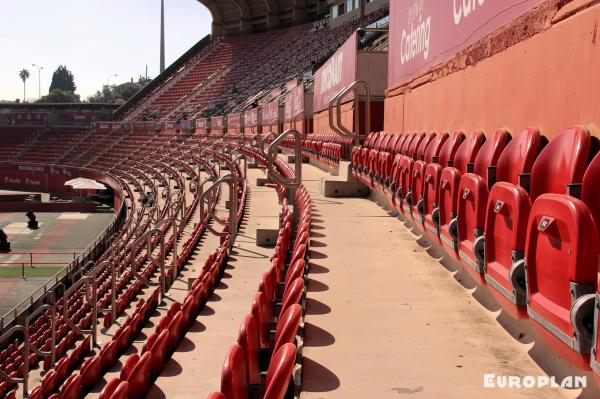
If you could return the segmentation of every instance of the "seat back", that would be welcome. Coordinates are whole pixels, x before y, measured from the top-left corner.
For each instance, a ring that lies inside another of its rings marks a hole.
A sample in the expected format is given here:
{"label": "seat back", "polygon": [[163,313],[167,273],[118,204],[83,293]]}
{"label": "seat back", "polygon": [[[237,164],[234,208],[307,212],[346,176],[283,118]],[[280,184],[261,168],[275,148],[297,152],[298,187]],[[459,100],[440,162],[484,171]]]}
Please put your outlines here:
{"label": "seat back", "polygon": [[399,137],[396,143],[394,150],[393,149],[394,156],[402,153],[402,150],[404,143],[409,136],[405,134],[401,134],[403,135],[399,135]]}
{"label": "seat back", "polygon": [[81,376],[78,374],[72,374],[64,383],[61,389],[61,393],[60,398],[63,399],[79,399],[82,397]]}
{"label": "seat back", "polygon": [[86,392],[87,391],[95,386],[99,381],[101,377],[102,373],[101,359],[98,355],[87,359],[83,364],[80,371],[81,377],[81,384]]}
{"label": "seat back", "polygon": [[376,149],[381,152],[388,150],[387,149],[388,144],[392,137],[388,134],[384,134],[383,137],[383,138],[379,144],[379,147]]}
{"label": "seat back", "polygon": [[408,156],[409,152],[409,150],[412,146],[412,144],[413,140],[417,139],[417,134],[415,133],[411,133],[407,135],[402,147],[402,152],[401,150],[402,155]]}
{"label": "seat back", "polygon": [[280,347],[287,343],[294,343],[294,342],[300,322],[302,313],[302,307],[298,304],[294,304],[288,308],[284,314],[279,318],[276,329],[275,338],[275,343],[273,349],[274,354]]}
{"label": "seat back", "polygon": [[268,369],[266,381],[266,387],[264,399],[283,399],[287,390],[291,378],[296,356],[296,345],[289,343],[282,346],[273,356]]}
{"label": "seat back", "polygon": [[248,393],[246,379],[246,362],[243,348],[239,345],[236,344],[231,346],[226,356],[221,375],[221,391],[227,399],[248,399]]}
{"label": "seat back", "polygon": [[590,134],[585,128],[578,126],[574,126],[566,130],[554,138],[550,142],[540,153],[533,166],[531,174],[531,186],[530,195],[532,202],[541,195],[547,193],[554,193],[561,194],[566,193],[567,185],[577,183],[581,183],[589,160],[592,145]]}
{"label": "seat back", "polygon": [[[574,330],[570,318],[570,312],[575,298],[583,293],[590,293],[596,289],[599,247],[596,227],[591,212],[583,201],[563,194],[551,194],[540,195],[532,206],[529,220],[525,253],[530,317],[538,321],[542,319],[569,337],[574,337]],[[586,291],[585,286],[591,289]]]}
{"label": "seat back", "polygon": [[439,155],[438,161],[437,163],[442,166],[442,168],[449,166],[449,162],[453,162],[457,151],[460,146],[465,139],[465,134],[459,131],[457,131],[451,134],[450,134],[440,150]]}
{"label": "seat back", "polygon": [[418,147],[416,152],[416,156],[415,159],[418,160],[422,160],[424,159],[424,155],[427,150],[431,144],[435,139],[438,133],[434,132],[430,132],[432,133],[425,133],[425,135]]}
{"label": "seat back", "polygon": [[438,134],[436,133],[430,133],[434,136],[424,152],[423,159],[426,163],[430,163],[434,161],[433,160],[438,158],[442,148],[449,136],[448,133],[443,132]]}
{"label": "seat back", "polygon": [[299,259],[301,260],[296,261],[288,270],[286,274],[285,281],[285,286],[288,286],[289,283],[299,277],[302,277],[305,269],[305,262],[303,259]]}
{"label": "seat back", "polygon": [[126,380],[129,384],[129,390],[128,397],[131,399],[139,399],[145,397],[146,394],[150,387],[151,377],[151,352],[146,352],[139,359],[129,374]]}
{"label": "seat back", "polygon": [[154,377],[158,376],[164,367],[167,360],[168,354],[168,343],[169,331],[163,330],[157,337],[153,345],[149,349],[152,355],[151,360],[151,370]]}
{"label": "seat back", "polygon": [[256,385],[261,383],[261,372],[258,359],[259,337],[258,325],[254,316],[250,314],[245,316],[241,324],[238,336],[237,343],[243,348],[246,360],[247,380],[248,384]]}
{"label": "seat back", "polygon": [[478,152],[474,162],[474,168],[473,173],[484,178],[488,182],[488,168],[496,166],[499,158],[503,152],[506,146],[510,142],[511,137],[508,131],[500,129],[495,131],[491,138],[484,143]]}
{"label": "seat back", "polygon": [[592,216],[594,219],[597,231],[597,235],[600,239],[600,184],[597,183],[600,182],[600,154],[597,154],[588,167],[583,178],[582,193],[582,200],[587,206],[591,212]]}
{"label": "seat back", "polygon": [[396,134],[392,134],[390,140],[389,140],[386,148],[385,151],[389,152],[393,157],[394,153],[397,144],[401,137],[401,136]]}
{"label": "seat back", "polygon": [[496,182],[507,182],[515,185],[518,184],[519,176],[524,173],[530,173],[534,163],[539,153],[543,147],[544,141],[538,130],[534,128],[529,128],[522,131],[513,138],[508,144],[498,159],[496,173]]}
{"label": "seat back", "polygon": [[473,163],[480,149],[485,141],[485,135],[481,131],[476,131],[467,136],[456,152],[452,166],[459,171],[461,175],[467,173],[467,165]]}
{"label": "seat back", "polygon": [[266,323],[271,321],[265,318],[267,311],[265,306],[272,306],[272,303],[266,304],[264,294],[261,292],[257,292],[254,297],[252,302],[251,309],[251,313],[255,318],[258,325],[259,336],[259,340],[260,348],[268,348],[268,332]]}
{"label": "seat back", "polygon": [[408,156],[414,160],[416,160],[417,156],[418,150],[423,140],[425,140],[427,133],[423,132],[421,133],[416,133],[415,136],[411,142],[410,147],[409,147],[407,156]]}
{"label": "seat back", "polygon": [[286,287],[283,296],[281,309],[280,314],[284,314],[286,310],[294,304],[299,303],[302,295],[304,284],[304,280],[301,278],[297,278],[292,281],[290,285]]}

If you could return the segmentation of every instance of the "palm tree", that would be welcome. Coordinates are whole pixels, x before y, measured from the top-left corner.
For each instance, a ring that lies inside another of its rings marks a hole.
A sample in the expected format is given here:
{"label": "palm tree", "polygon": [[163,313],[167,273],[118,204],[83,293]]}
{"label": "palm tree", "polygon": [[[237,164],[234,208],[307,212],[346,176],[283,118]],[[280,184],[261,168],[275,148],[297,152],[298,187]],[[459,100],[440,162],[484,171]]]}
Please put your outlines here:
{"label": "palm tree", "polygon": [[30,72],[26,69],[24,69],[19,72],[19,76],[23,82],[24,86],[24,93],[23,102],[27,101],[26,100],[26,81],[30,76]]}

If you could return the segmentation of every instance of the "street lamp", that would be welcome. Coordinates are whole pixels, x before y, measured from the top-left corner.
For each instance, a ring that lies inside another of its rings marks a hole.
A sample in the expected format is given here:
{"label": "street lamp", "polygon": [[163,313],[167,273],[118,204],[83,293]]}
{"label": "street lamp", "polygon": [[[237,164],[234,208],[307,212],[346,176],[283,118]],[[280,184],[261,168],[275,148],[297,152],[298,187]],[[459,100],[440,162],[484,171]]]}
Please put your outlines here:
{"label": "street lamp", "polygon": [[41,100],[41,70],[45,69],[44,68],[43,66],[39,66],[35,64],[32,64],[32,66],[37,68],[38,70],[38,79],[39,93],[39,97]]}
{"label": "street lamp", "polygon": [[107,85],[106,83],[107,89],[105,95],[105,101],[108,102],[108,97],[110,85],[110,80],[112,77],[116,77],[119,75],[117,74],[112,74],[108,76],[107,81]]}

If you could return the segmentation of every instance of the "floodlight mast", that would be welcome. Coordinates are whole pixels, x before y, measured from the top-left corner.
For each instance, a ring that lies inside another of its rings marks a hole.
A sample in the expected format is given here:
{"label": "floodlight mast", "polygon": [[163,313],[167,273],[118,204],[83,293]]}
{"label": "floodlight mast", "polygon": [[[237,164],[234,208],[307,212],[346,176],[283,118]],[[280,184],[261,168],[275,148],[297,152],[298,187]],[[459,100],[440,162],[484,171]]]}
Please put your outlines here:
{"label": "floodlight mast", "polygon": [[160,36],[161,34],[160,41],[160,72],[162,73],[165,69],[165,33],[164,12],[164,0],[161,0],[161,31]]}

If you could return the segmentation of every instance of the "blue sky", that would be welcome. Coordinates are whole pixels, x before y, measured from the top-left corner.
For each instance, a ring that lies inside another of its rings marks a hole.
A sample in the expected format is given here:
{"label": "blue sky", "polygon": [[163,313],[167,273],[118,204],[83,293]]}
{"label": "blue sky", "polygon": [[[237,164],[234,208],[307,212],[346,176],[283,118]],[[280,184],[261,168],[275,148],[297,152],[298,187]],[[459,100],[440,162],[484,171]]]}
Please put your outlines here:
{"label": "blue sky", "polygon": [[[32,64],[38,64],[44,67],[42,74],[42,95],[47,94],[53,70],[62,63],[74,73],[78,93],[83,100],[106,84],[109,75],[119,74],[111,78],[110,83],[121,83],[144,74],[147,64],[149,76],[155,77],[159,69],[160,0],[20,0],[7,2],[3,5],[0,31],[0,100],[14,100],[23,97],[23,84],[17,73],[25,67],[32,74],[27,83],[27,98],[33,100],[38,97],[38,71]],[[167,66],[175,60],[209,32],[212,19],[208,10],[196,0],[165,0],[166,26],[166,48]]]}

